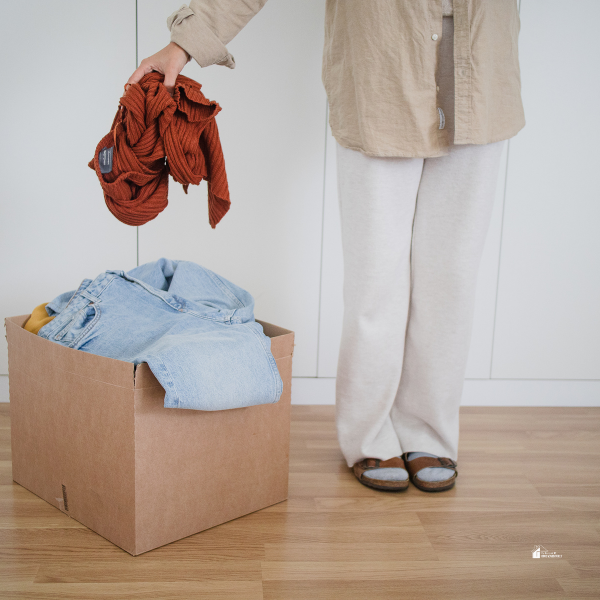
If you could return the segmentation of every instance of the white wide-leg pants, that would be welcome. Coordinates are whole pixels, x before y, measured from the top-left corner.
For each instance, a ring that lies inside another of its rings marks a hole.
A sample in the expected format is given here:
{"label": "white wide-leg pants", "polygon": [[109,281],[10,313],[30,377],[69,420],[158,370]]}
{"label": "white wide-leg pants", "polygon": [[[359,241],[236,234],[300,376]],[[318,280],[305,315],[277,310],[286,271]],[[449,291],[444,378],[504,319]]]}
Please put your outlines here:
{"label": "white wide-leg pants", "polygon": [[368,456],[385,460],[404,452],[423,451],[457,460],[459,428],[459,408],[470,341],[478,269],[493,205],[503,141],[484,145],[454,145],[447,156],[431,158],[390,158],[366,156],[360,152],[337,145],[338,182],[344,263],[344,317],[336,386],[336,417],[340,446],[349,466]]}
{"label": "white wide-leg pants", "polygon": [[[481,145],[452,145],[447,156],[431,158],[398,158],[370,157],[337,144],[338,183],[344,260],[344,318],[336,385],[337,425],[340,446],[349,466],[366,457],[386,460],[404,452],[421,451],[457,460],[459,429],[459,408],[471,335],[478,268],[491,215],[501,155],[505,141]],[[445,125],[441,133],[450,144],[454,133],[453,17],[444,17],[437,72],[438,102],[445,115]]]}

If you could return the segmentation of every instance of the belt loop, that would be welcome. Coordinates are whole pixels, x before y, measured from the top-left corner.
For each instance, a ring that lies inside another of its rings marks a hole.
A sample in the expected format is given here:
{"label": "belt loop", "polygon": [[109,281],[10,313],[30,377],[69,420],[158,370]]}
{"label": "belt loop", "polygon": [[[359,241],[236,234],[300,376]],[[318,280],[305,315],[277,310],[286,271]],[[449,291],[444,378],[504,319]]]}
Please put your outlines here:
{"label": "belt loop", "polygon": [[99,303],[101,302],[100,298],[97,297],[93,295],[85,290],[80,291],[80,295],[86,298],[95,303]]}

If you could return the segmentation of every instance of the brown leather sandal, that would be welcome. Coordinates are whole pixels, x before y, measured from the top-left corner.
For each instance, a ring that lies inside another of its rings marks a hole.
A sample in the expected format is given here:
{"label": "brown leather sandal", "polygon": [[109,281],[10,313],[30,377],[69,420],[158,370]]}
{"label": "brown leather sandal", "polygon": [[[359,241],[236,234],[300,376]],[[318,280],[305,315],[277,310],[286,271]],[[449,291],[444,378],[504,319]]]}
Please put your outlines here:
{"label": "brown leather sandal", "polygon": [[408,471],[402,457],[392,457],[391,459],[385,460],[370,458],[366,458],[356,463],[353,467],[354,474],[360,482],[366,486],[379,490],[392,491],[398,491],[407,490],[409,483],[409,478],[398,481],[392,481],[363,476],[365,472],[375,469],[386,468],[400,468]]}
{"label": "brown leather sandal", "polygon": [[[406,458],[409,453],[405,453],[401,456],[405,461],[406,467],[413,485],[422,491],[433,492],[449,490],[455,485],[455,481],[458,475],[457,470],[457,464],[454,460],[443,457],[419,457],[410,461]],[[446,469],[454,470],[453,474],[449,479],[430,482],[419,479],[417,475],[418,471],[427,467],[447,468]]]}

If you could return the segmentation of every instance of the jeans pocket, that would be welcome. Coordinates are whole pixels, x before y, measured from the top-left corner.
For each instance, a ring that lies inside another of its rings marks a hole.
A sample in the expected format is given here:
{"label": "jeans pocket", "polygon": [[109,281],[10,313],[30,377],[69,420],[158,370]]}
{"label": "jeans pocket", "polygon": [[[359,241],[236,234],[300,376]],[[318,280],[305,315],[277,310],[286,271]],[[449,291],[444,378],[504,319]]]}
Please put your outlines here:
{"label": "jeans pocket", "polygon": [[76,313],[74,317],[64,329],[54,336],[55,340],[68,347],[74,347],[82,338],[93,326],[101,314],[98,308],[95,304],[89,304]]}

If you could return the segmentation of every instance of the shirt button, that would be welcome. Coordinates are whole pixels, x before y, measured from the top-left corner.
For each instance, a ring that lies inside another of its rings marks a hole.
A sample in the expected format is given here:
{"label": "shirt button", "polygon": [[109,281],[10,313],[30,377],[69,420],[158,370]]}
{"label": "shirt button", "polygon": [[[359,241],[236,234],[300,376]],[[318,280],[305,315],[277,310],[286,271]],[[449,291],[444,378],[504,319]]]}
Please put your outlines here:
{"label": "shirt button", "polygon": [[436,86],[436,90],[439,92],[440,89],[439,86]]}
{"label": "shirt button", "polygon": [[436,41],[438,39],[438,35],[437,34],[433,34],[432,36],[432,40]]}

